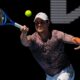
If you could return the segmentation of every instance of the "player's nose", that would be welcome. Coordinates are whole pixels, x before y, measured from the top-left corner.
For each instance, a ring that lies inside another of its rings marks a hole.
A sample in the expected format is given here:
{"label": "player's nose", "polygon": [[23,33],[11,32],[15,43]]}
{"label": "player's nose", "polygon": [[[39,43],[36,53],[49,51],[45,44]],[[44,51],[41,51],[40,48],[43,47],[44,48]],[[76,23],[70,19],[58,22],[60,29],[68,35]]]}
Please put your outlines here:
{"label": "player's nose", "polygon": [[38,25],[39,26],[41,26],[40,22]]}

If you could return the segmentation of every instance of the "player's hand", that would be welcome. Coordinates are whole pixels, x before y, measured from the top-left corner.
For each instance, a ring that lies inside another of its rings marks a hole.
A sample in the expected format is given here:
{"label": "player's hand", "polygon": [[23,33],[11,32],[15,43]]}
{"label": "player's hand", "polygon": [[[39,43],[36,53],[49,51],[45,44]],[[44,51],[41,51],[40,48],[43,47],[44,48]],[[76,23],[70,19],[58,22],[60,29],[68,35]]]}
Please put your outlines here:
{"label": "player's hand", "polygon": [[29,28],[25,25],[23,25],[20,29],[21,32],[25,34],[29,31]]}

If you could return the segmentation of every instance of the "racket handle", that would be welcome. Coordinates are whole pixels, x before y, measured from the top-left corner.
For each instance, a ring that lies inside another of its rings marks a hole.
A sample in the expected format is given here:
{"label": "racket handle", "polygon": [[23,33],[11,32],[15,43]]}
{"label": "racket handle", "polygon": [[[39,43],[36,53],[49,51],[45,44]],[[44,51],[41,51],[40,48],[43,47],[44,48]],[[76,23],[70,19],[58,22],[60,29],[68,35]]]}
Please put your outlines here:
{"label": "racket handle", "polygon": [[22,25],[19,24],[15,22],[14,25],[16,27],[20,29]]}

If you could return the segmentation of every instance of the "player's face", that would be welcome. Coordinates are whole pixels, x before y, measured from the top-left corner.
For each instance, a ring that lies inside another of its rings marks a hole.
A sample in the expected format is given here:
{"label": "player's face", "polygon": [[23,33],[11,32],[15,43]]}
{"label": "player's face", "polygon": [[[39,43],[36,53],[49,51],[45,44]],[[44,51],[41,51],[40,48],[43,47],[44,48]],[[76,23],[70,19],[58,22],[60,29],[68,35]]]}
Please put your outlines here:
{"label": "player's face", "polygon": [[35,21],[35,27],[36,31],[40,33],[46,31],[48,28],[48,22],[43,20],[39,18],[38,17]]}

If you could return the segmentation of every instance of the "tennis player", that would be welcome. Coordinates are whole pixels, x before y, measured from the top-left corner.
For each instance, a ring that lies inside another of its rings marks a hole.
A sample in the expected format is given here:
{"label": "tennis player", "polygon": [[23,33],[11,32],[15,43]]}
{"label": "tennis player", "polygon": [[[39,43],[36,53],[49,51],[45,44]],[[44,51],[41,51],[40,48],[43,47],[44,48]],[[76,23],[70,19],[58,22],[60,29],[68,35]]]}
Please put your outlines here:
{"label": "tennis player", "polygon": [[80,45],[80,38],[72,36],[73,35],[68,34],[58,30],[55,30],[49,31],[50,21],[46,13],[42,12],[40,12],[37,14],[36,15],[34,19],[35,27],[36,31],[31,35],[27,35],[28,31],[29,33],[29,29],[28,27],[24,25],[23,27],[22,25],[20,38],[22,43],[22,44],[30,49],[33,55],[33,56],[40,65],[45,72],[46,76],[46,80],[74,80],[75,76],[75,73],[73,68],[69,60],[68,60],[66,55],[64,51],[64,43],[79,45]]}

